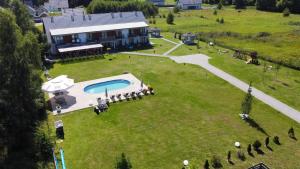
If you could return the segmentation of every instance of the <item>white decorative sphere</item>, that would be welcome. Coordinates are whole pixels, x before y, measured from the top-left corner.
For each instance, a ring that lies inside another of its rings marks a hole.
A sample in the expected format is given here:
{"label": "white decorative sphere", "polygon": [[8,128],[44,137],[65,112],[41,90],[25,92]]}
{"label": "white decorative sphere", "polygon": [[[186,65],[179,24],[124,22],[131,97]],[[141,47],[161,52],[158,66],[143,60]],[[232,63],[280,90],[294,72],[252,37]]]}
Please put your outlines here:
{"label": "white decorative sphere", "polygon": [[189,164],[188,160],[184,160],[183,162],[184,166],[187,166]]}
{"label": "white decorative sphere", "polygon": [[235,142],[235,147],[240,147],[240,142]]}

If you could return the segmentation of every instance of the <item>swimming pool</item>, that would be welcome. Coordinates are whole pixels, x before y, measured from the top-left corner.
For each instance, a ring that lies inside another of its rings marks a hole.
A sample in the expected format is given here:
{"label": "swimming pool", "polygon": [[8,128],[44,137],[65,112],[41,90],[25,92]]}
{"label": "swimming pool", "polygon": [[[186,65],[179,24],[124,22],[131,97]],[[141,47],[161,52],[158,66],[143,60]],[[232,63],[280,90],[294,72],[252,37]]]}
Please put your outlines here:
{"label": "swimming pool", "polygon": [[102,82],[89,85],[84,88],[84,92],[92,94],[104,93],[107,88],[108,92],[110,91],[124,88],[130,85],[130,82],[128,80],[120,79],[116,79],[118,80],[114,80]]}

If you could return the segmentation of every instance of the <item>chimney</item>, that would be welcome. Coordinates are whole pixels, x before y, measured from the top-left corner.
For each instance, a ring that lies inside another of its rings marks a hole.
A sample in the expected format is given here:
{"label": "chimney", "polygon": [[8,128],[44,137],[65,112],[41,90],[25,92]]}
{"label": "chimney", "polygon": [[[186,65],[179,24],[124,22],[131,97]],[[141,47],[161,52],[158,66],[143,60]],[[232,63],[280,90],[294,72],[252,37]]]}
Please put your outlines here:
{"label": "chimney", "polygon": [[71,19],[74,23],[74,17],[75,16],[71,15]]}
{"label": "chimney", "polygon": [[93,19],[91,17],[91,15],[88,15],[89,20]]}
{"label": "chimney", "polygon": [[54,23],[54,19],[52,15],[51,18],[51,23]]}

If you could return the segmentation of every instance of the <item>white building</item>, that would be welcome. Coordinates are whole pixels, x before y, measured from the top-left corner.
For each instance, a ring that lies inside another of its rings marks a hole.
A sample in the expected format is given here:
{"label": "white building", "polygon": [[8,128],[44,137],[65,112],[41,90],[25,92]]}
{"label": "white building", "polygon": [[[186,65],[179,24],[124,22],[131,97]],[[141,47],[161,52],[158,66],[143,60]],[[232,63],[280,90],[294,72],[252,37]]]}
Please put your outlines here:
{"label": "white building", "polygon": [[186,10],[190,10],[195,9],[193,10],[200,9],[201,9],[202,0],[177,0],[176,6],[181,9]]}
{"label": "white building", "polygon": [[62,9],[69,8],[69,5],[68,0],[49,0],[49,1],[44,3],[44,7],[49,11],[61,11]]}

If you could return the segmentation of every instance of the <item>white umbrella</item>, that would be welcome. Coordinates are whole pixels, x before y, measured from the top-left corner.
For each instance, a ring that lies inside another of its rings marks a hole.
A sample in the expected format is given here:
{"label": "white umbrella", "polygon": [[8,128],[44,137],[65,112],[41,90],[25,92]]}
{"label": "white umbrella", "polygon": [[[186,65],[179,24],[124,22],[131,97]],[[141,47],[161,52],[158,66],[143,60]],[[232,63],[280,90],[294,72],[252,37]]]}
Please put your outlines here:
{"label": "white umbrella", "polygon": [[42,86],[42,90],[49,93],[54,93],[58,92],[65,91],[70,88],[74,85],[74,80],[67,77],[67,75],[61,75],[49,81],[44,83]]}

